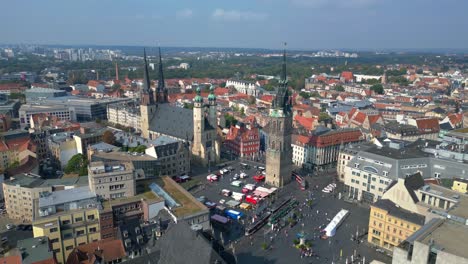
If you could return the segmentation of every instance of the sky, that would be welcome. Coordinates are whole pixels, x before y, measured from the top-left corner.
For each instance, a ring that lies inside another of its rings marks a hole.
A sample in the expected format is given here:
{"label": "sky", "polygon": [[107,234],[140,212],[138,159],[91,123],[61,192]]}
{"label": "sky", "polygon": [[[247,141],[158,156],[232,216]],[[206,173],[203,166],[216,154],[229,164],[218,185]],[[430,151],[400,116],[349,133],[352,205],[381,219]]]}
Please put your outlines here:
{"label": "sky", "polygon": [[290,49],[312,50],[317,49],[377,50],[386,49],[467,49],[468,37],[467,0],[205,0],[25,0],[0,0],[2,15],[0,19],[0,43],[9,44],[23,43],[28,44],[101,45],[173,46],[188,47],[227,47],[280,49],[283,42],[287,42]]}

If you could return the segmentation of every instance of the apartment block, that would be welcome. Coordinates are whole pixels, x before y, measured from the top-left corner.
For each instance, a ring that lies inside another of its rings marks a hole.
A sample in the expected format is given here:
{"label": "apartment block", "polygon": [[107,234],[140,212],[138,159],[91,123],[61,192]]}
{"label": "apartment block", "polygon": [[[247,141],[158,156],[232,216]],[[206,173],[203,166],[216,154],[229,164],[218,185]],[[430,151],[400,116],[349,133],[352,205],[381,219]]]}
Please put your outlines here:
{"label": "apartment block", "polygon": [[33,204],[34,200],[40,198],[41,194],[67,188],[86,185],[87,183],[87,176],[65,179],[53,179],[45,180],[37,175],[29,173],[27,174],[16,175],[11,177],[3,183],[3,190],[5,198],[5,205],[9,218],[14,219],[22,220],[30,223],[33,219]]}
{"label": "apartment block", "polygon": [[56,255],[58,264],[65,264],[68,256],[75,247],[100,240],[99,212],[101,205],[95,193],[89,190],[88,186],[76,188],[49,193],[35,200],[34,205],[34,212],[33,231],[34,237],[38,237],[45,236],[49,238],[52,248]]}
{"label": "apartment block", "polygon": [[88,167],[89,188],[99,196],[105,199],[112,199],[124,197],[131,197],[135,195],[135,173],[134,168],[131,162],[108,162],[99,161],[95,162],[91,162]]}
{"label": "apartment block", "polygon": [[416,231],[423,225],[424,225],[425,217],[400,208],[390,200],[382,199],[371,205],[368,235],[368,242],[382,248],[392,251],[395,246],[397,246],[408,237]]}

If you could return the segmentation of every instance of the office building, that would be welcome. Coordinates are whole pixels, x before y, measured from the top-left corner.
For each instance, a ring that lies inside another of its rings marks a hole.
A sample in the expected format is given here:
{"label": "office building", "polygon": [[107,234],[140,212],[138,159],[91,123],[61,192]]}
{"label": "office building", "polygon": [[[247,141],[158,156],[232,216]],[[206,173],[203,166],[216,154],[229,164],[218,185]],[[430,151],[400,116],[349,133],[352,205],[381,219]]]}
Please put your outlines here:
{"label": "office building", "polygon": [[53,179],[43,180],[40,176],[29,173],[30,174],[15,175],[6,180],[3,184],[3,192],[5,196],[5,207],[8,213],[8,217],[12,219],[23,220],[30,223],[33,219],[33,208],[34,200],[39,198],[41,194],[58,190],[62,190],[65,188],[70,188],[87,185],[87,176],[64,179]]}
{"label": "office building", "polygon": [[414,142],[407,142],[395,140],[386,140],[382,143],[376,141],[375,144],[369,143],[365,143],[344,147],[340,152],[339,161],[337,169],[339,179],[345,183],[345,187],[349,190],[349,196],[354,199],[374,202],[381,197],[392,182],[396,182],[399,178],[403,179],[416,173],[420,173],[423,178],[441,178],[468,177],[468,166],[463,162],[441,156],[434,155],[431,151],[431,141],[419,139]]}
{"label": "office building", "polygon": [[28,103],[32,103],[35,101],[40,100],[57,97],[62,97],[67,95],[67,92],[63,90],[59,90],[48,88],[37,87],[33,87],[30,89],[25,90],[24,95],[25,93],[26,100]]}
{"label": "office building", "polygon": [[432,219],[417,231],[405,240],[398,246],[394,248],[392,262],[394,264],[443,264],[447,263],[468,264],[468,252],[466,249],[466,237],[468,237],[468,226],[448,220],[438,219]]}
{"label": "office building", "polygon": [[63,105],[55,104],[39,103],[27,104],[22,104],[19,110],[20,125],[22,129],[27,128],[25,127],[30,127],[31,123],[31,116],[34,114],[38,114],[42,113],[51,116],[56,116],[60,120],[76,121],[77,119],[75,108],[73,106],[65,104]]}
{"label": "office building", "polygon": [[134,168],[131,162],[107,162],[100,161],[96,162],[91,162],[88,167],[89,188],[99,196],[105,199],[112,199],[124,197],[131,197],[135,195],[135,183]]}
{"label": "office building", "polygon": [[73,108],[76,118],[76,120],[81,122],[88,121],[92,121],[97,119],[106,120],[107,118],[107,106],[113,104],[125,102],[132,100],[129,98],[101,98],[97,99],[93,98],[86,98],[74,96],[64,96],[62,97],[58,97],[48,98],[41,100],[37,103],[41,106],[53,105],[65,107]]}
{"label": "office building", "polygon": [[34,202],[33,233],[35,238],[45,236],[49,238],[52,248],[56,255],[58,264],[64,264],[68,256],[75,247],[100,240],[99,212],[101,205],[95,193],[90,191],[88,186],[84,186],[45,194]]}

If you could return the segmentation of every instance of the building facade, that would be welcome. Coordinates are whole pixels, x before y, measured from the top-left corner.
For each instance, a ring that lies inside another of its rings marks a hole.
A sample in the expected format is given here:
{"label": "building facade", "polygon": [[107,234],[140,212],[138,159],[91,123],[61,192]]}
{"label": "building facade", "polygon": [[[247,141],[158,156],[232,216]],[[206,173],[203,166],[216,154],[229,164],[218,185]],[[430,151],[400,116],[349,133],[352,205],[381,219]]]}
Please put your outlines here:
{"label": "building facade", "polygon": [[226,87],[233,87],[240,93],[241,93],[257,97],[259,95],[260,91],[260,87],[253,83],[248,82],[244,81],[234,80],[227,80],[226,85]]}
{"label": "building facade", "polygon": [[371,205],[369,225],[368,228],[368,242],[377,246],[391,251],[411,235],[424,225],[425,217],[400,208],[390,200],[382,199]]}
{"label": "building facade", "polygon": [[59,264],[65,264],[68,256],[75,247],[97,241],[101,239],[99,221],[99,209],[101,205],[97,198],[96,194],[90,191],[88,186],[74,188],[50,193],[41,197],[35,201],[33,228],[34,237],[38,237],[45,236],[49,238],[52,248],[56,255]]}
{"label": "building facade", "polygon": [[256,127],[252,127],[251,125],[241,124],[237,123],[235,126],[231,126],[224,142],[224,145],[235,155],[241,157],[256,157],[259,155],[260,147],[260,140],[259,129]]}
{"label": "building facade", "polygon": [[77,119],[75,108],[70,106],[64,105],[40,104],[22,104],[19,110],[20,126],[23,129],[27,127],[30,127],[31,123],[31,117],[32,115],[41,113],[46,114],[50,116],[56,116],[60,120],[76,121]]}
{"label": "building facade", "polygon": [[466,177],[468,172],[466,164],[449,159],[437,157],[426,151],[427,147],[424,141],[419,140],[414,142],[392,141],[377,144],[365,143],[354,146],[345,147],[340,153],[339,164],[337,168],[339,179],[343,181],[349,192],[350,197],[354,199],[374,202],[382,196],[387,188],[392,182],[396,182],[400,178],[404,178],[419,172],[425,178],[452,178],[457,176]]}
{"label": "building facade", "polygon": [[141,131],[141,124],[140,107],[135,105],[132,103],[120,103],[118,104],[111,104],[107,106],[107,119],[109,123],[115,124],[119,124],[128,127],[134,128]]}
{"label": "building facade", "polygon": [[119,163],[121,162],[104,162],[91,162],[88,167],[88,172],[89,188],[99,196],[105,199],[114,199],[124,197],[131,197],[136,194],[135,185],[135,173],[134,168],[131,162]]}
{"label": "building facade", "polygon": [[[296,141],[293,145],[294,152],[293,155],[293,159],[295,164],[306,169],[318,168],[327,165],[333,165],[337,162],[340,150],[345,144],[348,145],[364,141],[364,137],[359,129],[351,129],[349,128],[337,130],[332,130],[324,128],[320,128],[313,132],[313,134],[305,139],[304,136],[296,137]],[[302,163],[298,162],[302,159]]]}

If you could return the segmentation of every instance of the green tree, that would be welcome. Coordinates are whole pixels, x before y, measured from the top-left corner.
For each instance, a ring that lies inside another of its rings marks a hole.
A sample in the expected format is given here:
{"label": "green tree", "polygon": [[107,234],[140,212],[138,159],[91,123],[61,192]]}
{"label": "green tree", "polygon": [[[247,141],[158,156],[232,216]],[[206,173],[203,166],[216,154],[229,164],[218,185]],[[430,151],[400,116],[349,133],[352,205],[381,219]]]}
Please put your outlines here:
{"label": "green tree", "polygon": [[235,118],[234,116],[227,114],[226,115],[225,113],[226,127],[230,127],[231,126],[236,125],[237,121],[238,122]]}
{"label": "green tree", "polygon": [[68,162],[64,169],[64,172],[68,174],[69,173],[78,173],[80,176],[87,175],[87,168],[88,162],[85,156],[84,155],[79,153],[79,154],[74,155]]}
{"label": "green tree", "polygon": [[245,116],[245,111],[244,107],[241,107],[239,113],[240,111],[240,113],[242,117]]}
{"label": "green tree", "polygon": [[371,90],[378,94],[384,94],[384,89],[382,85],[383,84],[375,84],[371,86],[370,89]]}
{"label": "green tree", "polygon": [[343,86],[341,85],[337,85],[335,88],[336,91],[341,92],[345,91]]}
{"label": "green tree", "polygon": [[322,111],[319,115],[319,122],[325,121],[331,119],[331,118],[327,113],[323,112]]}
{"label": "green tree", "polygon": [[300,96],[305,99],[309,99],[311,97],[310,93],[306,92],[303,92],[303,91],[299,93]]}
{"label": "green tree", "polygon": [[191,103],[184,103],[184,108],[189,109],[193,109],[194,105]]}

